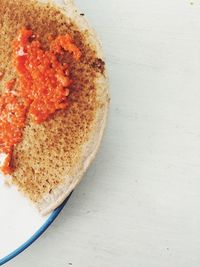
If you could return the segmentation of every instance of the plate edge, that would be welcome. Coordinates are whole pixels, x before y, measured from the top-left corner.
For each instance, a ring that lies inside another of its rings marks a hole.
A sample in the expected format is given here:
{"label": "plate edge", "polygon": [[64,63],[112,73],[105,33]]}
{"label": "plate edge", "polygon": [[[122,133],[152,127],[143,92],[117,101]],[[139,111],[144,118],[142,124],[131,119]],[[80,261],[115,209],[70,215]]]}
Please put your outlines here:
{"label": "plate edge", "polygon": [[69,199],[72,193],[71,193],[63,203],[55,210],[50,215],[42,226],[31,236],[28,240],[15,250],[6,256],[1,259],[0,260],[0,266],[4,265],[6,263],[14,258],[20,254],[25,250],[39,238],[48,228],[54,221],[62,210]]}

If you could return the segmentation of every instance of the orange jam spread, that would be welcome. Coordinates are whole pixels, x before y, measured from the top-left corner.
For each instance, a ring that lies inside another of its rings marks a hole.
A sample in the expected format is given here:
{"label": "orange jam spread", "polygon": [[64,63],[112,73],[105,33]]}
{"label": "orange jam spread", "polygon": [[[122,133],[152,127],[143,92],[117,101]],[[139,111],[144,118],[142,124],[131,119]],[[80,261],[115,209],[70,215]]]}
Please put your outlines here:
{"label": "orange jam spread", "polygon": [[10,81],[6,83],[6,88],[10,90],[13,89],[15,83],[15,79],[14,79],[10,80]]}
{"label": "orange jam spread", "polygon": [[26,114],[26,107],[13,93],[9,92],[6,93],[0,97],[0,151],[6,154],[7,154],[6,160],[5,160],[3,165],[2,165],[1,169],[3,173],[7,174],[11,172],[10,162],[12,155],[14,145],[20,142],[22,138],[22,130],[25,124]]}
{"label": "orange jam spread", "polygon": [[[69,67],[66,63],[61,64],[58,59],[59,54],[62,54],[66,51],[72,54],[72,55],[75,60],[79,60],[81,56],[81,52],[75,44],[69,34],[59,36],[49,44],[49,50],[42,49],[41,42],[32,38],[35,38],[32,31],[25,28],[23,28],[13,43],[13,60],[17,75],[17,79],[10,80],[6,85],[6,90],[4,94],[0,96],[0,153],[5,153],[7,156],[0,170],[5,174],[8,174],[12,172],[12,168],[11,163],[13,150],[15,145],[22,141],[23,135],[23,129],[25,126],[26,119],[29,114],[36,123],[42,123],[58,110],[65,109],[67,106],[67,98],[70,92],[69,88],[72,83],[72,81],[69,76]],[[15,85],[17,81],[17,88],[13,89]]]}

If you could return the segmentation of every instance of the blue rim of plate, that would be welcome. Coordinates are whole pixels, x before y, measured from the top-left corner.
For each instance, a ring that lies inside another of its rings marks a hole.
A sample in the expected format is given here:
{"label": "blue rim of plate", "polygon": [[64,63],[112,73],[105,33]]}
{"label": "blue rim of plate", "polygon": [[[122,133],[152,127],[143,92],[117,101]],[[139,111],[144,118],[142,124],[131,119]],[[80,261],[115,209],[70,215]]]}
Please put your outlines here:
{"label": "blue rim of plate", "polygon": [[54,211],[51,214],[42,226],[23,244],[18,248],[12,252],[8,255],[1,259],[0,260],[0,266],[1,266],[9,261],[21,253],[26,249],[40,237],[47,229],[53,222],[57,217],[64,207],[71,195],[71,193],[66,200]]}

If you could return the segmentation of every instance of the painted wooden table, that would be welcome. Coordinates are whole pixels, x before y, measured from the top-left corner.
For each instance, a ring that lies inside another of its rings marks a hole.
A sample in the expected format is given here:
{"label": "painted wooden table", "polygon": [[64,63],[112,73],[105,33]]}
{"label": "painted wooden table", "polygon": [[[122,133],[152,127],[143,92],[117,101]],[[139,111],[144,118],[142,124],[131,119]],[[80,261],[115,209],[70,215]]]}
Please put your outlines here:
{"label": "painted wooden table", "polygon": [[96,160],[75,192],[59,217],[46,233],[30,248],[7,265],[9,267],[64,267],[68,266],[85,267],[200,267],[200,261],[200,1],[174,0],[76,0],[99,34],[103,43],[110,75],[111,106],[108,126],[100,152]]}

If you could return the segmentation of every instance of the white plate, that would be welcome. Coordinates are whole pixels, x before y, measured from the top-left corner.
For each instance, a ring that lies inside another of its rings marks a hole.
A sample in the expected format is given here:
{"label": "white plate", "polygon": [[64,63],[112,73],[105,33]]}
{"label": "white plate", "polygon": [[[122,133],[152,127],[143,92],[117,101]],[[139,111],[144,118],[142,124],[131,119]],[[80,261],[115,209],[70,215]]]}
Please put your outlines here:
{"label": "white plate", "polygon": [[2,265],[20,253],[30,245],[43,233],[59,214],[63,207],[66,202],[61,205],[61,206],[48,216],[41,216],[34,207],[31,206],[28,200],[21,195],[14,187],[8,187],[3,184],[3,178],[4,177],[0,176],[0,265]]}

